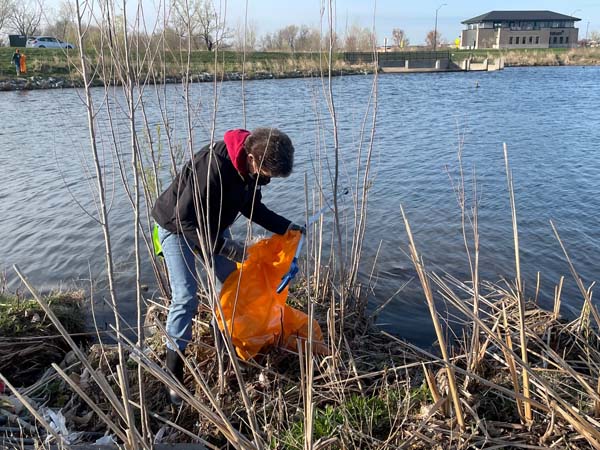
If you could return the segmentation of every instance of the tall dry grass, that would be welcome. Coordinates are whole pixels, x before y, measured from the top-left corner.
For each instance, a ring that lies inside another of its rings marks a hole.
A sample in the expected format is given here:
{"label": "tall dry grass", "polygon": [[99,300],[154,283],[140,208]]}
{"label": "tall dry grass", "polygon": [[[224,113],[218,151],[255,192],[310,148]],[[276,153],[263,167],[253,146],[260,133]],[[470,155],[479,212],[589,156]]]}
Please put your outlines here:
{"label": "tall dry grass", "polygon": [[[460,175],[456,188],[465,241],[472,279],[463,281],[429,271],[418,252],[407,215],[402,212],[411,254],[435,328],[441,357],[374,329],[365,314],[362,291],[357,275],[362,266],[362,242],[366,228],[378,98],[376,75],[366,105],[354,173],[347,175],[341,170],[344,149],[338,138],[339,118],[332,86],[334,41],[317,69],[322,76],[321,91],[314,93],[315,101],[327,104],[329,116],[316,118],[315,188],[305,179],[305,216],[328,205],[335,220],[330,230],[321,219],[308,230],[303,281],[292,291],[290,301],[302,306],[324,326],[329,355],[316,355],[312,341],[298,341],[297,352],[276,349],[251,362],[238,360],[227,328],[223,332],[224,350],[218,353],[209,323],[220,312],[217,282],[211,273],[199,280],[203,302],[194,326],[194,342],[185,354],[186,378],[181,384],[164,368],[165,337],[164,322],[169,295],[161,262],[154,262],[159,284],[163,283],[163,298],[149,302],[143,296],[138,272],[143,252],[151,252],[149,207],[156,197],[163,172],[175,173],[182,160],[189,160],[199,145],[193,125],[198,101],[211,101],[213,113],[204,141],[214,141],[224,61],[214,51],[212,97],[195,99],[189,87],[192,72],[191,47],[171,50],[155,29],[157,46],[144,46],[126,25],[142,26],[141,17],[122,17],[123,23],[114,23],[115,9],[105,4],[96,17],[91,2],[78,1],[79,49],[85,48],[85,27],[92,23],[102,28],[101,71],[104,80],[116,80],[125,100],[126,138],[112,125],[108,141],[98,134],[97,115],[100,107],[116,119],[118,112],[110,102],[94,103],[85,53],[80,54],[90,138],[89,150],[96,164],[96,197],[100,206],[97,219],[104,238],[109,281],[113,272],[110,219],[106,212],[105,174],[98,151],[99,141],[110,143],[131,207],[131,232],[134,238],[137,316],[135,325],[120,316],[113,282],[109,297],[116,321],[112,328],[116,346],[101,341],[90,351],[80,349],[20,268],[16,271],[71,349],[78,364],[68,369],[53,366],[69,399],[63,411],[69,427],[87,426],[108,434],[124,449],[151,448],[158,442],[194,442],[210,448],[262,449],[267,448],[304,449],[339,448],[370,449],[399,448],[458,448],[547,447],[600,448],[599,340],[598,314],[591,300],[591,288],[585,286],[570,263],[586,302],[580,317],[571,323],[560,317],[560,281],[553,312],[542,311],[524,296],[520,271],[517,217],[518,203],[505,150],[515,253],[515,278],[505,285],[495,285],[479,280],[477,204],[467,204],[467,179],[459,155]],[[43,395],[48,403],[54,398],[43,390],[57,378],[43,378],[34,391],[21,390],[0,375],[12,395],[2,399],[14,406],[17,400],[31,413],[30,426],[40,433],[43,441],[68,447],[72,441],[49,424],[32,394]],[[181,122],[171,123],[167,106],[170,100],[161,84],[170,76],[164,55],[171,52],[188,56],[179,60],[185,115]],[[162,106],[161,115],[166,135],[160,144],[142,137],[153,135],[145,110],[145,95],[153,95]],[[447,329],[438,311],[439,301],[447,302],[465,333],[454,345],[446,340]],[[334,6],[330,1],[322,11],[324,35],[333,36]],[[184,401],[181,409],[168,406],[164,393],[166,385],[176,390]],[[198,262],[210,265],[211,248],[202,247]],[[183,144],[169,132],[175,126],[185,130]],[[351,197],[352,212],[343,211],[345,195]],[[131,325],[137,332],[134,340],[122,331]],[[136,69],[144,64],[155,69],[150,73]],[[476,181],[472,181],[473,199],[477,199]],[[148,304],[153,312],[141,321]],[[113,84],[109,84],[103,99],[109,98]],[[249,228],[245,244],[252,242]]]}
{"label": "tall dry grass", "polygon": [[[488,53],[487,57],[491,58],[495,58],[500,55],[504,60],[506,66],[520,67],[539,66],[590,65],[596,65],[600,64],[600,50],[596,48],[574,48],[564,51],[557,51],[553,49],[506,50],[500,52]],[[484,59],[482,55],[476,59]]]}

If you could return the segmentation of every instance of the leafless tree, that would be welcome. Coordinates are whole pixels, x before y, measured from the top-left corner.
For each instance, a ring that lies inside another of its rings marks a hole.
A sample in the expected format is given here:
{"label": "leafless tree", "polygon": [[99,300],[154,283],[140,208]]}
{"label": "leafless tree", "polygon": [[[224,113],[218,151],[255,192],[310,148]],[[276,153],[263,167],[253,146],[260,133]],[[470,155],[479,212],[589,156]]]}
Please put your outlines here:
{"label": "leafless tree", "polygon": [[[266,33],[261,39],[261,48],[266,51],[290,51],[294,52],[299,51],[317,51],[322,47],[321,40],[321,36],[318,30],[305,25],[298,26],[296,25],[289,25],[272,33]],[[328,42],[329,37],[322,39]]]}
{"label": "leafless tree", "polygon": [[305,25],[302,25],[299,30],[298,35],[296,41],[296,49],[299,51],[317,51],[321,48],[320,41],[320,34],[318,30],[309,27]]}
{"label": "leafless tree", "polygon": [[211,51],[222,42],[225,25],[220,19],[219,15],[211,1],[207,0],[203,2],[199,2],[200,6],[196,11],[196,18],[198,22],[199,30],[199,37],[204,44],[207,50]]}
{"label": "leafless tree", "polygon": [[232,33],[227,29],[219,11],[217,11],[211,0],[172,0],[172,25],[182,38],[191,33],[192,42],[199,48],[203,47],[210,51],[221,45],[225,39],[229,38]]}
{"label": "leafless tree", "polygon": [[54,16],[54,20],[52,21],[47,18],[48,23],[49,23],[44,32],[47,34],[72,42],[76,40],[77,31],[76,30],[76,21],[75,19],[76,15],[72,4],[67,1],[62,1],[57,12]]}
{"label": "leafless tree", "polygon": [[194,14],[194,9],[192,4],[186,5],[187,2],[179,0],[175,0],[171,3],[170,20],[170,24],[173,28],[176,34],[181,38],[189,34],[193,34],[196,30],[195,25],[192,18]]}
{"label": "leafless tree", "polygon": [[238,51],[243,51],[244,49],[247,51],[252,51],[256,50],[258,41],[257,30],[257,24],[253,21],[249,21],[244,28],[243,20],[242,22],[239,22],[233,33],[233,40],[232,44],[234,49]]}
{"label": "leafless tree", "polygon": [[398,28],[394,28],[392,31],[392,38],[395,46],[399,48],[403,48],[409,45],[409,39],[407,38],[404,30]]}
{"label": "leafless tree", "polygon": [[354,52],[359,51],[358,44],[358,38],[356,35],[350,34],[346,34],[344,41],[344,50],[347,52]]}
{"label": "leafless tree", "polygon": [[359,25],[355,24],[346,30],[344,41],[344,50],[348,52],[361,51],[372,51],[376,43],[376,39],[374,33],[369,28],[361,28]]}
{"label": "leafless tree", "polygon": [[296,49],[296,43],[298,35],[299,30],[298,26],[294,25],[289,25],[279,30],[278,34],[279,33],[281,37],[281,41],[284,42],[286,47],[294,53]]}
{"label": "leafless tree", "polygon": [[11,15],[14,7],[14,1],[12,0],[0,0],[0,30],[2,30],[6,22],[7,22]]}
{"label": "leafless tree", "polygon": [[262,37],[261,42],[261,48],[265,51],[285,50],[285,44],[282,39],[282,35],[278,31],[273,33],[267,33]]}
{"label": "leafless tree", "polygon": [[321,44],[322,48],[328,48],[330,47],[337,51],[341,48],[341,43],[342,41],[340,36],[335,31],[330,29],[321,39]]}
{"label": "leafless tree", "polygon": [[[433,49],[434,47],[438,47],[443,43],[442,36],[440,32],[438,31],[432,30],[427,33],[425,42],[427,46]],[[434,41],[437,41],[436,42],[435,46],[434,45]]]}
{"label": "leafless tree", "polygon": [[19,34],[29,36],[35,35],[38,31],[42,18],[44,10],[44,4],[43,0],[20,0],[15,2],[11,13],[8,20],[12,30]]}
{"label": "leafless tree", "polygon": [[260,42],[259,46],[262,51],[266,51],[273,50],[273,34],[267,32],[260,38],[259,42]]}

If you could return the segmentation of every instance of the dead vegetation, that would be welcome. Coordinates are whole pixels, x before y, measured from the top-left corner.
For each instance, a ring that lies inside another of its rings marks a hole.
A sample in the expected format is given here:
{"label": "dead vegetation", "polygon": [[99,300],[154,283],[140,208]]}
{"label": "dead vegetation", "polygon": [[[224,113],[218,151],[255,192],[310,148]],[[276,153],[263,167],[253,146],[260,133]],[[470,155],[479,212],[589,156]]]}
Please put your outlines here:
{"label": "dead vegetation", "polygon": [[[198,442],[209,448],[264,449],[307,449],[600,448],[600,388],[599,318],[590,293],[571,266],[585,302],[580,316],[571,322],[560,318],[561,283],[557,286],[554,311],[544,311],[524,297],[519,266],[518,235],[512,179],[507,165],[514,231],[516,279],[504,285],[490,285],[479,281],[476,201],[467,209],[463,168],[456,192],[463,215],[463,230],[472,276],[467,282],[428,271],[411,236],[408,218],[404,217],[412,258],[438,338],[436,350],[425,350],[374,329],[365,316],[357,278],[366,226],[368,197],[373,180],[370,169],[377,118],[377,73],[365,109],[356,158],[356,176],[347,183],[352,186],[349,230],[342,230],[340,199],[342,195],[340,143],[331,76],[334,70],[332,57],[318,69],[323,75],[323,98],[330,114],[331,126],[319,122],[314,131],[329,136],[318,144],[314,159],[318,189],[306,194],[306,214],[324,207],[323,186],[332,186],[333,224],[329,230],[320,222],[309,234],[306,275],[309,281],[295,291],[290,301],[304,308],[323,328],[329,355],[314,355],[312,342],[299,342],[296,353],[272,348],[251,362],[239,361],[227,335],[222,366],[208,324],[213,313],[205,309],[198,315],[193,342],[186,353],[186,378],[182,386],[163,368],[165,300],[155,304],[144,325],[138,328],[139,343],[120,333],[122,322],[113,300],[116,325],[112,332],[117,345],[102,343],[81,349],[62,320],[28,282],[25,276],[15,268],[39,305],[42,316],[51,323],[71,349],[61,365],[56,364],[32,385],[13,382],[4,373],[0,377],[5,386],[0,413],[7,425],[5,443],[19,447],[24,442],[67,445],[79,442],[114,442],[125,449],[148,449],[161,442]],[[135,216],[131,229],[147,238],[150,230],[140,226],[141,202],[150,205],[159,188],[149,185],[147,173],[159,180],[160,161],[154,160],[143,168],[138,152],[141,139],[136,127],[144,114],[141,94],[148,81],[131,71],[131,59],[116,46],[109,48],[112,63],[101,75],[116,77],[124,88],[130,130],[132,163],[121,179],[145,183],[141,193],[137,184],[128,191]],[[94,215],[105,235],[108,285],[113,281],[113,266],[103,169],[98,154],[105,144],[95,121],[97,110],[89,89],[93,76],[82,63],[91,152],[95,163],[99,211]],[[447,330],[437,310],[445,304],[464,333],[452,342],[446,341]],[[176,409],[167,403],[166,386],[174,388],[183,399],[183,406]],[[83,47],[86,14],[78,9],[79,49]],[[144,302],[139,277],[136,281],[139,322]],[[333,3],[327,1],[329,28],[333,32]],[[176,144],[168,136],[169,152],[175,167]],[[184,78],[186,105],[199,101],[192,97]],[[121,144],[113,135],[112,150],[119,159]],[[158,285],[165,280],[159,264],[155,265]],[[179,69],[187,75],[193,72],[189,61]],[[193,151],[190,128],[185,153]],[[107,25],[107,36],[122,33],[111,27]],[[144,251],[136,238],[135,257]],[[213,74],[219,74],[221,66],[215,58]],[[175,127],[165,116],[165,131]],[[331,248],[331,257],[324,256],[323,247]],[[350,237],[351,251],[341,240]],[[185,119],[193,121],[193,107]],[[473,236],[473,245],[467,245],[467,236]],[[216,93],[220,88],[214,75]]]}
{"label": "dead vegetation", "polygon": [[[27,385],[38,380],[41,374],[53,363],[62,361],[69,349],[68,345],[37,302],[32,299],[27,299],[14,295],[8,295],[2,294],[0,298],[0,372],[18,385]],[[85,324],[81,312],[84,293],[73,291],[50,294],[47,298],[48,303],[65,328],[73,335],[83,333]],[[83,340],[85,336],[81,335],[79,340]]]}
{"label": "dead vegetation", "polygon": [[[600,349],[598,332],[585,314],[569,322],[554,311],[545,311],[527,301],[522,322],[514,289],[510,286],[486,285],[482,303],[482,319],[477,319],[481,348],[475,371],[466,366],[472,341],[473,317],[468,318],[469,305],[459,294],[471,291],[470,285],[428,273],[427,278],[443,292],[452,309],[463,317],[464,335],[449,350],[448,360],[372,328],[359,310],[353,312],[340,342],[328,344],[335,350],[331,356],[314,356],[315,372],[312,382],[313,436],[315,447],[370,449],[399,448],[598,448],[600,430],[597,423],[600,399],[597,388]],[[239,435],[250,435],[249,417],[241,397],[242,390],[250,399],[263,443],[270,448],[304,449],[306,408],[305,397],[304,348],[297,353],[272,348],[251,362],[240,362],[243,382],[240,386],[230,362],[221,378],[205,309],[197,319],[193,342],[185,354],[193,369],[186,372],[185,387],[193,401],[185,402],[181,409],[174,409],[167,401],[164,382],[157,375],[162,369],[164,346],[159,323],[164,320],[164,309],[158,305],[152,308],[146,324],[155,326],[156,334],[148,336],[143,353],[123,339],[127,363],[124,371],[128,385],[138,386],[136,364],[142,364],[145,406],[151,434],[161,442],[200,442],[210,448],[222,448],[232,444],[217,425],[194,404],[210,405],[212,412],[227,419]],[[93,375],[102,377],[117,397],[121,391],[116,346],[95,344],[85,354],[89,365],[82,365],[73,351],[63,360],[61,377],[49,370],[32,386],[18,389],[34,407],[46,406],[62,413],[69,436],[59,435],[72,443],[109,434],[119,443],[115,430],[124,437],[130,433],[117,410]],[[2,412],[15,427],[20,419],[20,438],[34,439],[47,434],[13,395],[2,396]],[[453,368],[462,418],[458,420],[448,380],[448,368]],[[135,411],[135,425],[142,427],[137,388],[128,400]],[[529,365],[524,365],[520,357],[520,327],[525,331]],[[522,373],[527,370],[531,384],[528,397],[523,394]],[[327,322],[326,309],[317,304],[319,323]],[[292,295],[300,305],[307,293],[301,288]],[[525,420],[525,403],[531,405],[531,420]],[[249,442],[236,448],[257,448]]]}

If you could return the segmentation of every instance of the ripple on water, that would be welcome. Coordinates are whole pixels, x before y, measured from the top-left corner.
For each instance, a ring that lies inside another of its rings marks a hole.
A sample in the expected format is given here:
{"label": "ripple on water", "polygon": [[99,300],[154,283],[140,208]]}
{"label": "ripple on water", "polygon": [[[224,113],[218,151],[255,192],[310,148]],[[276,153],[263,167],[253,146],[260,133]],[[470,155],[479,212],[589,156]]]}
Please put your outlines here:
{"label": "ripple on water", "polygon": [[[473,198],[473,179],[475,175],[479,202],[482,276],[492,280],[514,277],[514,259],[510,210],[502,146],[507,143],[515,187],[523,272],[527,292],[533,292],[538,271],[542,271],[542,302],[547,301],[561,275],[567,275],[563,296],[567,304],[577,305],[581,297],[569,276],[568,267],[548,221],[553,220],[586,286],[599,277],[600,228],[596,219],[600,206],[600,163],[596,155],[600,141],[599,68],[564,67],[512,69],[486,74],[384,75],[379,77],[378,126],[375,135],[367,233],[364,243],[364,280],[373,272],[376,283],[374,305],[394,296],[377,320],[407,338],[422,342],[432,340],[429,314],[416,279],[400,293],[393,295],[414,273],[407,253],[407,241],[399,205],[405,207],[419,250],[430,268],[464,278],[469,272],[460,225],[460,214],[452,182],[458,183],[458,147],[462,149],[467,198]],[[90,157],[86,114],[75,89],[26,93],[0,93],[0,165],[4,170],[0,182],[0,232],[3,237],[2,266],[18,262],[37,286],[57,286],[62,280],[87,279],[89,269],[94,277],[101,277],[105,269],[102,233],[97,223],[81,211],[73,197],[93,215],[98,216],[91,192],[96,184]],[[313,169],[320,166],[326,175],[333,167],[332,125],[317,80],[297,79],[245,83],[249,128],[264,124],[282,127],[295,141],[297,167],[291,178],[275,181],[264,191],[265,202],[275,210],[297,221],[304,217],[304,173],[311,187],[317,182]],[[105,181],[109,195],[111,228],[120,290],[127,301],[133,284],[131,211],[109,150],[111,138],[105,111],[100,111],[97,120],[103,164],[109,175]],[[373,79],[370,75],[334,79],[340,155],[341,185],[353,187],[347,176],[354,173],[364,114],[370,120],[367,104]],[[241,83],[224,83],[219,104],[216,136],[241,125]],[[191,94],[200,111],[194,118],[196,148],[207,141],[211,128],[212,85],[192,85]],[[178,85],[166,86],[173,139],[180,144],[185,142],[184,110]],[[147,92],[146,105],[151,130],[165,132],[153,93]],[[129,164],[128,128],[117,112],[115,118],[124,161]],[[36,128],[20,126],[33,123],[41,110],[53,117],[54,125]],[[132,302],[123,301],[124,315],[134,315]],[[370,132],[362,136],[363,156],[368,149]],[[146,281],[153,279],[149,265],[145,263],[143,276]],[[113,104],[123,104],[120,92],[108,100]],[[94,95],[99,102],[104,91],[95,88]],[[473,89],[475,79],[480,81],[480,89]],[[325,222],[331,227],[331,217],[326,213]],[[314,161],[318,150],[323,161]]]}

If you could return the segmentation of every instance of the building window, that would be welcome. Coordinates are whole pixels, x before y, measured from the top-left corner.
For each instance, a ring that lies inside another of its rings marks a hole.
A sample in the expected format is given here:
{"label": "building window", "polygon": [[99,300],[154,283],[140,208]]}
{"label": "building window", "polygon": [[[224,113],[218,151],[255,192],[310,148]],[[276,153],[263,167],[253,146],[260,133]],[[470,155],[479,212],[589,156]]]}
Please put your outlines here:
{"label": "building window", "polygon": [[534,43],[539,44],[540,37],[538,36],[536,36],[536,42]]}
{"label": "building window", "polygon": [[529,44],[532,44],[533,42],[533,36],[529,36]]}
{"label": "building window", "polygon": [[515,37],[515,44],[518,45],[519,43],[519,37],[517,37],[519,36]]}
{"label": "building window", "polygon": [[562,35],[559,39],[559,43],[562,44],[563,44],[563,41],[564,39]]}
{"label": "building window", "polygon": [[557,44],[557,36],[554,36],[553,39],[553,44]]}
{"label": "building window", "polygon": [[569,42],[569,38],[567,35],[565,38],[565,44],[568,44]]}
{"label": "building window", "polygon": [[509,37],[509,45],[512,45],[513,43],[513,37],[511,37],[513,36]]}

